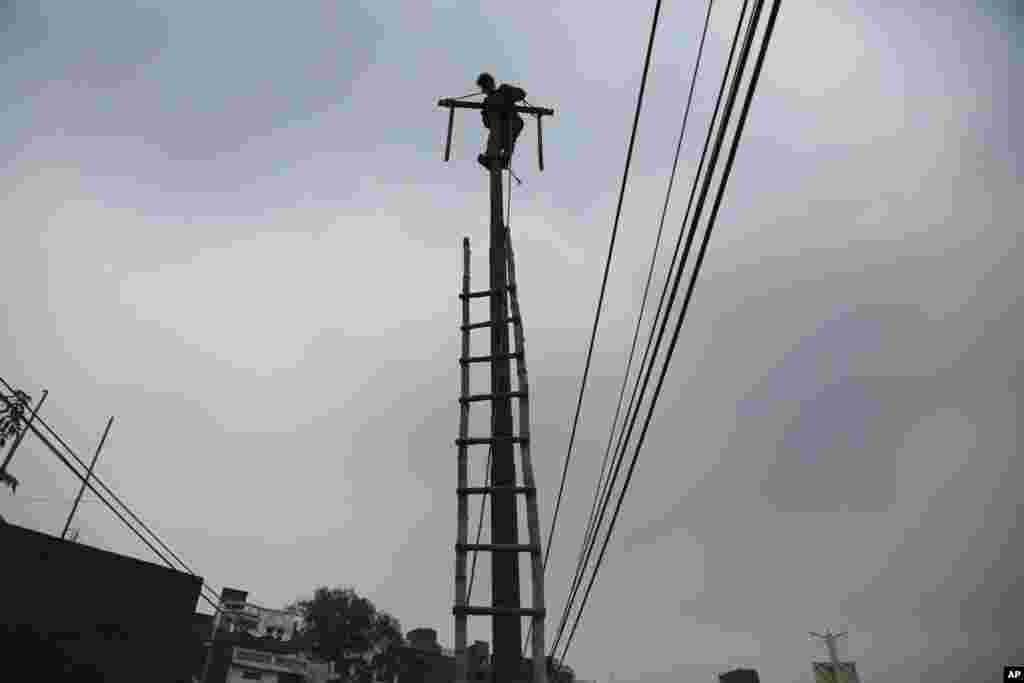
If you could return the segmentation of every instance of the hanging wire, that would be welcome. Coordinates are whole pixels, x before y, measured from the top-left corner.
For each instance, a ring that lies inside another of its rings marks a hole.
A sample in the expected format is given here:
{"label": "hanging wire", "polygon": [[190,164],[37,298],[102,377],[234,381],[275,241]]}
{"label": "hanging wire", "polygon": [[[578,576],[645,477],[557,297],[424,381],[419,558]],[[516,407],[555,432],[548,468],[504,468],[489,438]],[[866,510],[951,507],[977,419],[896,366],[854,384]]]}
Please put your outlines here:
{"label": "hanging wire", "polygon": [[[663,329],[665,322],[661,316],[668,290],[686,231],[693,200],[699,183],[727,82],[748,4],[745,0],[737,24],[714,110],[707,132],[703,150],[698,168],[694,176],[687,208],[674,249],[673,255],[663,287],[641,364],[641,370],[636,377],[625,418],[621,427],[615,449],[614,468],[605,482],[600,510],[591,526],[592,531],[582,562],[577,565],[577,572],[570,589],[570,596],[561,617],[563,623],[567,619],[592,553],[597,537],[593,527],[600,528],[607,510],[615,483],[618,479],[626,446],[622,442],[631,415],[640,408],[643,398],[637,396],[644,368],[649,375],[655,361],[654,357],[648,358],[659,322]],[[679,264],[680,269],[685,268],[688,245]],[[692,232],[687,245],[692,241]]]}
{"label": "hanging wire", "polygon": [[[635,356],[641,325],[645,312],[667,214],[692,104],[696,81],[699,73],[714,0],[709,0],[705,20],[684,112],[667,189],[649,267],[633,337],[623,377],[616,409],[611,426],[598,480],[598,484],[595,489],[586,531],[577,562],[577,573],[583,572],[582,558],[591,537],[598,532],[595,524],[600,501],[605,487],[605,474],[610,474],[608,463],[623,406],[624,398]],[[675,260],[675,255],[668,271],[672,271]],[[628,417],[632,404],[632,399],[626,412]]]}
{"label": "hanging wire", "polygon": [[545,571],[550,557],[550,552],[564,490],[581,411],[586,384],[588,378],[612,260],[637,133],[661,6],[661,0],[656,1],[651,29],[646,52],[641,80],[622,179],[598,301],[596,306],[593,324],[569,440],[545,550],[543,566]]}
{"label": "hanging wire", "polygon": [[[674,294],[665,305],[673,273],[671,269],[665,281],[659,302],[658,311],[665,307],[665,315],[652,321],[652,329],[645,353],[653,347],[654,351],[647,358],[646,369],[636,377],[630,408],[621,429],[616,447],[616,457],[613,471],[606,486],[596,525],[599,529],[607,513],[615,484],[618,480],[632,430],[638,417],[656,361],[672,306],[675,300]],[[687,234],[686,226],[690,221],[690,212],[702,179],[710,177],[713,173],[718,148],[712,145],[718,113],[726,90],[733,61],[747,13],[748,0],[744,0],[738,21],[716,101],[715,109],[708,127],[700,162],[692,184],[687,209],[677,240],[675,251],[677,255],[685,234],[686,240],[676,273],[679,278],[685,268],[697,227],[697,218],[693,221]],[[554,642],[557,646],[571,612],[571,605],[576,603],[577,591],[581,588],[584,575],[597,541],[596,532],[591,538],[583,561],[583,565],[573,583],[570,598],[562,616],[563,622],[559,629],[559,638]],[[702,176],[705,161],[709,148],[712,152],[711,170]],[[655,343],[654,327],[659,325],[657,339]],[[724,121],[720,128],[727,127],[728,113]],[[704,199],[698,202],[698,217]],[[701,194],[702,198],[706,195],[706,191]]]}
{"label": "hanging wire", "polygon": [[[603,560],[642,447],[681,331],[718,214],[749,112],[750,105],[759,80],[767,50],[775,24],[781,0],[774,0],[750,82],[746,91],[741,111],[731,143],[723,172],[715,194],[708,223],[684,297],[682,306],[646,417],[621,491],[595,567],[592,574],[563,653],[563,660],[568,652]],[[729,119],[749,53],[764,0],[757,0],[741,53],[737,73],[733,81],[726,107],[725,120]],[[711,173],[707,173],[693,222],[695,227],[699,219],[711,180]],[[713,170],[726,130],[725,124],[719,130],[710,166]],[[677,272],[673,287],[672,299],[674,299],[683,273],[681,269]]]}
{"label": "hanging wire", "polygon": [[[96,473],[87,480],[36,427],[30,420],[25,426],[30,430],[87,486],[90,491],[94,494],[169,567],[174,568],[173,564],[161,553],[108,501],[94,488],[93,483],[98,484],[137,523],[172,557],[190,574],[198,575],[151,530],[148,525],[139,518],[126,503],[117,496],[102,480]],[[83,461],[57,432],[39,415],[34,418],[80,466],[84,470],[88,469]],[[10,384],[0,376],[0,383],[10,392],[14,391]],[[217,610],[217,606],[205,594],[201,596]],[[213,590],[204,582],[203,587]]]}

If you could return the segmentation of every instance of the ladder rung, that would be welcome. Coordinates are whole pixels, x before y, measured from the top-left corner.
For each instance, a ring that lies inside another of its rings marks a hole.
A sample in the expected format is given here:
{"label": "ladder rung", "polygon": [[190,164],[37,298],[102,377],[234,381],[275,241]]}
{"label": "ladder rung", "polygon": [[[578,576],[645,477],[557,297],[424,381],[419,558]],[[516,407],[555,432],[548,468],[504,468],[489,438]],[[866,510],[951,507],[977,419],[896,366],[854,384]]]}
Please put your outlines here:
{"label": "ladder rung", "polygon": [[463,292],[459,294],[459,297],[463,299],[470,298],[470,299],[475,298],[489,297],[495,294],[501,294],[507,291],[516,291],[516,285],[510,283],[505,289],[476,291],[467,293]]}
{"label": "ladder rung", "polygon": [[512,436],[510,437],[484,437],[460,438],[455,440],[455,444],[458,446],[479,445],[510,442],[523,444],[529,442],[529,437]]}
{"label": "ladder rung", "polygon": [[456,552],[486,551],[487,552],[528,552],[532,554],[541,554],[541,549],[539,544],[494,544],[480,543],[464,544],[456,543]]}
{"label": "ladder rung", "polygon": [[494,393],[470,395],[458,398],[460,403],[465,403],[489,400],[493,400],[507,398],[527,398],[527,392],[523,391],[512,391],[512,392],[492,394]]}
{"label": "ladder rung", "polygon": [[518,493],[526,494],[528,497],[536,494],[536,487],[514,486],[500,486],[498,487],[470,487],[456,488],[457,495],[465,495],[488,494],[501,492]]}
{"label": "ladder rung", "polygon": [[[468,331],[476,329],[480,329],[493,326],[493,321],[485,321],[461,325],[462,331]],[[505,324],[519,322],[521,316],[514,315],[504,319]]]}
{"label": "ladder rung", "polygon": [[500,354],[496,355],[474,356],[459,359],[460,364],[478,363],[485,362],[489,362],[497,360],[521,360],[524,355],[520,352],[512,352],[510,353]]}
{"label": "ladder rung", "polygon": [[491,616],[528,616],[536,618],[543,618],[547,615],[545,609],[525,608],[494,607],[478,606],[455,606],[452,613],[456,616],[466,615]]}

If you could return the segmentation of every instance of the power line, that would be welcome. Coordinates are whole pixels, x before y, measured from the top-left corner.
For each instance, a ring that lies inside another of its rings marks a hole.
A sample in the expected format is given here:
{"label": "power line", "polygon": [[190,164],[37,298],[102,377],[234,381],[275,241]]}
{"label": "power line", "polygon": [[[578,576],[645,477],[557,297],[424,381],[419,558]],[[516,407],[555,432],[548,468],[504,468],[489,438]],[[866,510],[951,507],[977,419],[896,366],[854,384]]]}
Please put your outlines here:
{"label": "power line", "polygon": [[[608,462],[625,395],[625,390],[629,380],[641,326],[651,285],[675,178],[691,107],[709,25],[710,16],[715,0],[709,0],[704,24],[682,121],[656,238],[652,253],[649,269],[641,299],[640,310],[637,320],[615,412],[611,426],[598,480],[593,499],[587,527],[577,562],[577,576],[582,576],[583,571],[582,560],[590,538],[598,532],[594,525],[603,491]],[[574,578],[574,583],[578,583],[581,578]]]}
{"label": "power line", "polygon": [[[622,448],[618,455],[613,481],[617,478],[629,440],[643,401],[642,397],[646,393],[647,387],[658,353],[663,337],[671,308],[678,290],[678,284],[683,272],[700,217],[710,181],[713,176],[724,133],[727,128],[735,93],[735,86],[738,81],[734,79],[734,86],[730,92],[730,97],[727,103],[724,123],[720,125],[715,145],[712,149],[712,155],[708,171],[704,176],[704,181],[702,190],[683,254],[676,276],[675,286],[667,306],[665,316],[661,321],[654,352],[651,356],[643,381],[643,387],[640,391],[641,398],[637,401],[628,426],[620,436]],[[623,485],[613,519],[606,534],[598,560],[592,573],[586,594],[577,613],[572,631],[574,632],[579,621],[590,591],[601,563],[622,501],[628,484],[628,477],[627,482]],[[729,68],[731,64],[732,50],[730,50],[730,59],[723,74],[723,79],[719,94],[719,103],[729,76]],[[746,9],[745,3],[738,22],[733,43],[734,49],[739,35]],[[713,117],[708,129],[708,135],[705,142],[705,154],[714,128],[715,117]],[[602,509],[601,515],[603,519],[611,496],[611,487],[609,487]],[[700,176],[699,171],[691,191],[690,201],[692,201]],[[748,38],[756,23],[756,13],[748,27]],[[738,70],[741,73],[745,60],[746,53],[743,53]],[[653,413],[656,398],[649,404],[649,414]],[[593,549],[593,543],[588,550],[587,563],[589,563],[589,556]],[[689,218],[689,206],[684,223]],[[716,103],[716,115],[718,106]],[[668,361],[666,355],[666,367]],[[681,237],[684,231],[680,232]],[[629,471],[632,472],[632,465]],[[596,542],[596,537],[592,540]]]}
{"label": "power line", "polygon": [[[86,477],[77,471],[68,459],[33,425],[29,425],[30,429],[65,466],[81,479],[84,485],[94,494],[130,529],[170,568],[174,568],[173,563],[169,560],[124,517],[110,502],[106,500]],[[218,605],[207,597],[204,593],[200,592],[200,596],[215,608],[219,609]],[[205,586],[205,582],[201,587]]]}
{"label": "power line", "polygon": [[[193,575],[198,575],[152,531],[101,479],[95,472],[90,479],[98,484],[163,548],[189,573]],[[96,491],[91,482],[86,482],[87,487],[94,493],[152,550],[170,567],[174,568],[173,564],[154,548],[113,506]],[[85,470],[86,466],[64,439],[51,428],[41,416],[35,416],[38,422],[67,452]],[[34,424],[26,422],[27,426],[80,479],[85,481],[85,477],[76,470],[39,431]],[[0,376],[0,381],[11,393],[15,390]],[[204,581],[203,587],[210,588]]]}
{"label": "power line", "polygon": [[[18,497],[19,502],[52,502],[64,504],[69,504],[74,502],[74,499],[69,499],[50,497]],[[102,500],[91,498],[83,498],[79,503],[105,503]]]}
{"label": "power line", "polygon": [[[653,410],[659,396],[690,304],[697,279],[717,217],[749,112],[750,106],[759,78],[782,0],[774,0],[753,72],[745,97],[722,177],[713,204],[707,227],[687,289],[682,306],[644,425],[635,448],[633,457],[596,565],[586,591],[563,654],[563,660],[573,639],[605,553],[627,489],[630,482],[653,415]],[[745,64],[747,60],[764,0],[757,0],[753,16],[744,44],[737,73],[731,89],[725,117],[727,120],[738,90]],[[710,173],[702,189],[702,195],[693,224],[697,222],[710,181]],[[716,145],[716,155],[724,137],[726,126],[721,127]],[[673,299],[680,282],[682,270],[680,270],[673,285]]]}
{"label": "power line", "polygon": [[586,383],[588,377],[610,269],[629,173],[653,48],[662,0],[656,0],[654,12],[632,127],[616,211],[591,334],[568,446],[562,472],[546,546],[543,566],[546,571],[558,515],[563,496],[566,479],[579,420]]}
{"label": "power line", "polygon": [[[714,111],[706,134],[699,165],[692,184],[686,211],[674,249],[672,261],[659,299],[659,303],[641,364],[642,369],[649,359],[646,372],[648,377],[657,358],[657,350],[648,358],[654,333],[663,309],[668,286],[676,263],[695,194],[700,178],[725,90],[749,1],[744,0],[717,97]],[[628,440],[622,441],[627,429],[624,421],[615,449],[616,454],[614,468],[604,489],[600,512],[595,519],[594,529],[586,545],[586,551],[570,589],[570,596],[563,611],[557,637],[551,651],[553,655],[561,638],[595,546],[598,532],[605,517],[615,483],[618,479]],[[643,391],[637,401],[637,392],[643,370],[640,371],[632,391],[627,416],[632,412],[634,422],[642,404]],[[679,272],[684,269],[695,229],[695,222],[679,264]],[[661,323],[662,331],[667,321],[668,309]],[[662,338],[659,334],[658,347]]]}

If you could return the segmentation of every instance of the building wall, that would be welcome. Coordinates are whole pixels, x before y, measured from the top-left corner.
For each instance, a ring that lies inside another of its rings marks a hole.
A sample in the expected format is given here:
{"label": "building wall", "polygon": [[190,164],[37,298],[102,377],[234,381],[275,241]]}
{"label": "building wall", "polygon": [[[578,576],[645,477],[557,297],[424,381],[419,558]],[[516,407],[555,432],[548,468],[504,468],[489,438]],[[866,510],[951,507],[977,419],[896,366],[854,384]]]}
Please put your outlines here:
{"label": "building wall", "polygon": [[409,648],[401,648],[398,678],[398,683],[453,683],[455,676],[455,661],[453,657],[449,657],[439,653],[425,652]]}
{"label": "building wall", "polygon": [[[398,683],[451,683],[455,676],[455,659],[452,653],[443,649],[430,638],[432,633],[436,638],[436,632],[430,629],[417,629],[406,635],[410,645],[396,649],[399,656],[399,668]],[[486,682],[491,680],[489,644],[485,641],[477,641],[467,647],[466,673],[467,679],[470,683]],[[520,664],[520,672],[517,680],[521,683],[531,683],[533,676],[532,659],[522,658]],[[572,674],[565,670],[556,673],[551,670],[549,661],[548,683],[575,683]]]}
{"label": "building wall", "polygon": [[261,683],[278,683],[278,676],[277,672],[259,671],[232,666],[228,671],[226,683],[253,683],[257,681]]}
{"label": "building wall", "polygon": [[750,669],[737,669],[720,675],[719,679],[721,683],[760,683],[759,675],[756,670]]}
{"label": "building wall", "polygon": [[[313,656],[300,641],[284,642],[267,638],[257,638],[245,632],[220,633],[215,646],[208,677],[205,683],[239,683],[246,680],[280,683],[325,683],[333,678],[333,666]],[[245,678],[245,672],[258,672],[262,674],[257,678]]]}
{"label": "building wall", "polygon": [[[812,668],[816,683],[826,682],[827,683],[833,683],[836,679],[833,665],[828,662],[812,662]],[[859,683],[859,676],[854,662],[840,662],[840,674],[839,679],[840,683]]]}
{"label": "building wall", "polygon": [[231,632],[244,631],[258,637],[269,635],[283,641],[288,641],[294,636],[302,622],[302,616],[291,612],[263,607],[247,602],[247,592],[225,588],[222,592],[221,602],[223,609],[220,627]]}
{"label": "building wall", "polygon": [[192,671],[194,646],[191,624],[202,581],[200,577],[9,524],[1,524],[0,533],[5,584],[12,589],[5,592],[0,637],[4,652],[17,653],[19,661],[28,663],[31,680],[56,680],[97,681],[136,683],[140,680],[173,683],[187,682]]}
{"label": "building wall", "polygon": [[318,680],[297,674],[272,671],[267,671],[232,665],[228,671],[225,683],[305,683]]}

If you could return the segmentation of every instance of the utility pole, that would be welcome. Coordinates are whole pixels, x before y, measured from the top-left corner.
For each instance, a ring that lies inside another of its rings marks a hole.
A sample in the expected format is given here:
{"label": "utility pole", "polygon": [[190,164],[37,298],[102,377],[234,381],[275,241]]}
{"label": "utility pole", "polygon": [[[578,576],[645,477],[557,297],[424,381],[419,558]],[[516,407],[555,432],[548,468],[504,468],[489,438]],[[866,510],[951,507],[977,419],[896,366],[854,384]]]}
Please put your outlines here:
{"label": "utility pole", "polygon": [[[521,608],[518,552],[532,552],[539,561],[540,542],[519,545],[516,493],[527,493],[528,517],[532,503],[535,522],[536,492],[532,482],[532,468],[526,473],[528,456],[524,456],[524,477],[531,479],[522,487],[517,487],[514,443],[526,444],[528,438],[521,426],[519,436],[515,436],[511,403],[513,397],[525,399],[526,393],[522,385],[519,392],[511,392],[511,360],[514,356],[520,365],[520,380],[525,381],[522,349],[510,354],[508,321],[519,325],[518,314],[510,316],[507,297],[511,297],[516,309],[514,285],[509,282],[510,240],[504,218],[502,161],[491,159],[488,167],[490,199],[489,291],[476,294],[490,298],[490,357],[481,359],[468,357],[468,328],[477,326],[464,321],[462,417],[460,431],[460,523],[456,573],[456,657],[465,662],[465,615],[486,614],[492,617],[493,683],[515,683],[520,677],[522,631],[521,616],[543,620],[543,607],[535,604],[532,610]],[[466,444],[485,442],[492,448],[490,486],[473,492],[491,496],[491,544],[467,544],[464,539],[464,499],[471,491],[463,480]],[[474,609],[465,604],[465,582],[464,557],[468,549],[492,551],[492,607]],[[483,399],[491,401],[491,436],[484,439],[469,439],[464,433],[468,420],[467,405],[469,401]],[[490,363],[490,395],[468,396],[468,362],[485,361]],[[546,678],[541,620],[540,628],[534,628],[534,683],[541,683]],[[455,108],[483,109],[483,104],[444,99],[438,105],[449,108],[449,124],[444,160],[449,159]],[[540,120],[543,115],[553,115],[553,110],[535,107],[515,106],[514,111],[536,115],[538,123],[538,142],[540,146]],[[468,299],[475,294],[468,293],[468,245],[467,241],[463,302],[464,317],[468,317]],[[534,597],[542,596],[539,586],[543,579],[534,569]],[[457,678],[465,676],[463,664],[457,668]],[[543,154],[538,146],[540,164],[543,169]]]}
{"label": "utility pole", "polygon": [[[491,328],[491,385],[494,396],[492,403],[492,433],[494,438],[491,477],[492,487],[514,487],[517,483],[512,436],[511,387],[508,326],[495,324]],[[501,163],[492,159],[490,173],[490,319],[498,322],[506,318],[507,260],[502,189]],[[497,617],[493,618],[494,665],[495,683],[510,683],[518,672],[522,639],[521,618]],[[495,608],[516,609],[520,607],[520,588],[517,553],[505,552],[492,556],[492,603]],[[491,537],[494,544],[516,544],[518,540],[516,497],[509,491],[492,492]]]}
{"label": "utility pole", "polygon": [[809,634],[812,638],[816,638],[822,640],[826,646],[833,669],[833,675],[835,683],[841,683],[840,675],[841,667],[835,643],[838,638],[846,636],[847,632],[835,634],[826,629],[825,634],[820,634],[812,632]]}
{"label": "utility pole", "polygon": [[94,467],[106,440],[112,425],[114,418],[112,415],[108,420],[104,431],[87,471],[86,476],[83,481],[67,519],[61,534],[61,539],[65,538],[75,513],[86,488],[88,482],[91,477]]}

